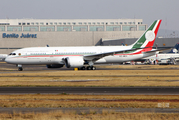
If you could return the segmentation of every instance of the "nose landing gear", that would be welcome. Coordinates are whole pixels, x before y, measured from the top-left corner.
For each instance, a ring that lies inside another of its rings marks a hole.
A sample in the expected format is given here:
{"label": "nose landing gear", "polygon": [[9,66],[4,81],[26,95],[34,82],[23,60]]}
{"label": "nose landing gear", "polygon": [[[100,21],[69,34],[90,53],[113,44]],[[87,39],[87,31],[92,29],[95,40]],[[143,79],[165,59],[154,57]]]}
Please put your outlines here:
{"label": "nose landing gear", "polygon": [[18,71],[23,71],[22,65],[18,64],[17,67],[18,67]]}
{"label": "nose landing gear", "polygon": [[23,69],[24,68],[20,67],[19,66],[18,71],[22,71]]}

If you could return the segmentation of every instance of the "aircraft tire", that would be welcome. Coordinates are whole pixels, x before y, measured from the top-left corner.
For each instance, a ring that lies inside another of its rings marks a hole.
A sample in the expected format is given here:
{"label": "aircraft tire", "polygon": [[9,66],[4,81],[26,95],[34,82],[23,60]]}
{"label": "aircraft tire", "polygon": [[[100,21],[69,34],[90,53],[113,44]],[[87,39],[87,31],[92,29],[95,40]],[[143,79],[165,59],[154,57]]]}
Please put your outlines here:
{"label": "aircraft tire", "polygon": [[24,68],[20,67],[19,66],[18,71],[22,71],[23,69]]}
{"label": "aircraft tire", "polygon": [[87,66],[87,70],[91,70],[91,67],[89,66]]}
{"label": "aircraft tire", "polygon": [[86,69],[84,65],[83,67],[79,68],[79,70],[85,70]]}
{"label": "aircraft tire", "polygon": [[96,67],[92,66],[91,65],[91,70],[96,70]]}
{"label": "aircraft tire", "polygon": [[96,70],[96,67],[92,66],[88,66],[87,69],[88,70]]}

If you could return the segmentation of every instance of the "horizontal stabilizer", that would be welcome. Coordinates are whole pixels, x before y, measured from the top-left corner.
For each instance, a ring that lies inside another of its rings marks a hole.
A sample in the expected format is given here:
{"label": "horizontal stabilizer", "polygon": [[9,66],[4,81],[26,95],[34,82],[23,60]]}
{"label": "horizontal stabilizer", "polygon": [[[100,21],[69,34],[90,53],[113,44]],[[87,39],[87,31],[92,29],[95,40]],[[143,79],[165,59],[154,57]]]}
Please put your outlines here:
{"label": "horizontal stabilizer", "polygon": [[167,50],[172,49],[171,47],[164,47],[166,48],[154,49],[150,51],[146,51],[145,53],[156,52],[158,51],[159,52]]}

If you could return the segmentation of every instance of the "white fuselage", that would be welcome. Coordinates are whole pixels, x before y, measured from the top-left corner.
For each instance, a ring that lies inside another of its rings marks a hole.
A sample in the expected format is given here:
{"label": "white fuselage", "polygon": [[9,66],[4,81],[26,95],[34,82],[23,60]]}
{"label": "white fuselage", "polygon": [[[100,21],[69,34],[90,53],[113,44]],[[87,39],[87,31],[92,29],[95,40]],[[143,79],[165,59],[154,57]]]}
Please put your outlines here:
{"label": "white fuselage", "polygon": [[[89,47],[42,47],[26,48],[20,49],[13,52],[11,56],[10,54],[5,60],[7,63],[16,64],[46,64],[64,64],[63,58],[69,57],[82,56],[96,54],[109,52],[113,51],[117,51],[121,50],[130,49],[133,47],[131,46],[91,46]],[[137,52],[141,50],[140,49],[135,52],[136,53],[122,54],[116,54],[107,56],[100,59],[95,62],[95,64],[98,63],[120,63],[125,61],[129,61],[139,59],[150,56],[156,54],[154,53],[142,53],[138,54]]]}
{"label": "white fuselage", "polygon": [[179,59],[179,54],[177,53],[160,53],[162,54],[157,54],[146,58],[144,59],[157,60],[166,59],[170,58],[174,58]]}

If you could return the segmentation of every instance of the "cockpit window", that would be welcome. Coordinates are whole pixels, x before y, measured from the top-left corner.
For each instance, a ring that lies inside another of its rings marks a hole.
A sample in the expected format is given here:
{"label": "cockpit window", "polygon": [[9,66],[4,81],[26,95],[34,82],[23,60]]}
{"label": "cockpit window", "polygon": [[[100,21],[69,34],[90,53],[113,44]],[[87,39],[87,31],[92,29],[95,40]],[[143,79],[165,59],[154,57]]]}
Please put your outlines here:
{"label": "cockpit window", "polygon": [[11,53],[8,55],[16,55],[16,53]]}

